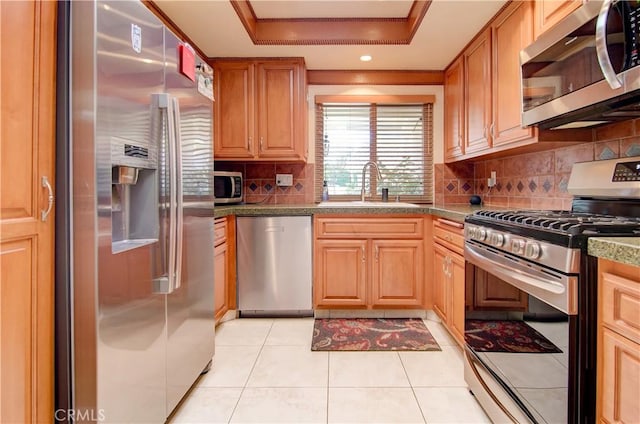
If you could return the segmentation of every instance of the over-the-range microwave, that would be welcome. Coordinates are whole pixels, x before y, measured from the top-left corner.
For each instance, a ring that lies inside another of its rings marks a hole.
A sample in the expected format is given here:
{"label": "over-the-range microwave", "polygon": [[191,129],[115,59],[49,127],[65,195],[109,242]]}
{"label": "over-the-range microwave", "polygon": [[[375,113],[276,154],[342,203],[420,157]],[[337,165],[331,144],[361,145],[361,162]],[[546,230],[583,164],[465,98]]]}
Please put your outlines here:
{"label": "over-the-range microwave", "polygon": [[548,31],[544,33],[531,45],[520,52],[522,76],[523,115],[522,120],[524,125],[538,124],[539,128],[550,129],[587,127],[622,120],[640,117],[640,1],[594,0],[587,2]]}
{"label": "over-the-range microwave", "polygon": [[222,204],[241,203],[243,200],[243,178],[241,172],[214,171],[214,188],[215,204]]}

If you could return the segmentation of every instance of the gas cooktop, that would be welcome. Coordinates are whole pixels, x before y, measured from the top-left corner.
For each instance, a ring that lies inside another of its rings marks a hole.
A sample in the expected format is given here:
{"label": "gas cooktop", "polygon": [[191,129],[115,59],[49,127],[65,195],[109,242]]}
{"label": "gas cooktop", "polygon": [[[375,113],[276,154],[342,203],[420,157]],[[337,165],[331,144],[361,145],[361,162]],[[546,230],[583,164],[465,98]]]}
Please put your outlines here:
{"label": "gas cooktop", "polygon": [[538,211],[530,210],[494,211],[481,210],[474,213],[473,218],[483,221],[508,224],[513,223],[520,227],[528,227],[541,230],[549,230],[570,235],[640,235],[640,218],[597,214],[557,210],[548,211],[544,210]]}

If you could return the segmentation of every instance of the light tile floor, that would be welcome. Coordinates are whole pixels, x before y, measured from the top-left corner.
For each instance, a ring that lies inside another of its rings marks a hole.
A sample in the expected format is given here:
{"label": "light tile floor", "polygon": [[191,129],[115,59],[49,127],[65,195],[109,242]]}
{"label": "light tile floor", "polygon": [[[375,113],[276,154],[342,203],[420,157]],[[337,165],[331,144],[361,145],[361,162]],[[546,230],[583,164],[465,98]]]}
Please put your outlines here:
{"label": "light tile floor", "polygon": [[424,321],[443,351],[411,352],[314,352],[310,351],[313,323],[313,318],[279,319],[235,319],[224,323],[216,329],[216,353],[211,371],[200,379],[171,419],[171,423],[419,423],[486,423],[490,422],[466,387],[463,377],[462,353],[440,323],[428,320]]}

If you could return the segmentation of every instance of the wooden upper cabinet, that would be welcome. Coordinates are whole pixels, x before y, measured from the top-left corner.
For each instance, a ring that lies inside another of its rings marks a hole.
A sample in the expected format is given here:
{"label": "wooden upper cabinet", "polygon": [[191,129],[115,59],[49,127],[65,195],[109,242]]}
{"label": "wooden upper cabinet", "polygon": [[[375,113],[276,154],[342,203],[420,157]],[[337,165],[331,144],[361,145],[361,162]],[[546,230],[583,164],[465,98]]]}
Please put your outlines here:
{"label": "wooden upper cabinet", "polygon": [[253,139],[254,129],[255,98],[254,89],[254,65],[248,62],[232,62],[228,63],[216,63],[214,83],[216,87],[216,100],[214,104],[214,159],[235,158],[249,159],[254,157]]}
{"label": "wooden upper cabinet", "polygon": [[494,147],[532,138],[536,135],[533,127],[522,127],[522,95],[519,56],[519,52],[533,42],[532,10],[533,6],[531,2],[514,2],[497,17],[491,25],[492,41],[492,80],[493,84],[492,99],[492,124],[490,128]]}
{"label": "wooden upper cabinet", "polygon": [[259,156],[263,157],[304,159],[304,146],[300,143],[305,140],[303,120],[307,117],[302,113],[307,109],[301,106],[304,102],[305,88],[300,86],[302,68],[295,62],[280,62],[270,63],[258,63],[258,103],[260,112],[258,116]]}
{"label": "wooden upper cabinet", "polygon": [[583,4],[583,0],[535,0],[534,5],[534,34],[536,38],[556,24],[561,20]]}
{"label": "wooden upper cabinet", "polygon": [[214,110],[214,156],[216,160],[273,160],[302,161],[306,160],[307,145],[306,138],[306,84],[304,63],[300,58],[289,60],[242,60],[218,61],[214,62],[216,93],[216,102]]}
{"label": "wooden upper cabinet", "polygon": [[445,159],[455,158],[464,154],[464,81],[463,58],[459,57],[445,72],[444,79],[444,137],[445,141],[444,152]]}
{"label": "wooden upper cabinet", "polygon": [[492,146],[489,134],[491,119],[491,30],[487,29],[475,39],[463,54],[464,60],[464,79],[465,91],[464,95],[465,113],[464,149],[465,153],[469,153],[487,149]]}

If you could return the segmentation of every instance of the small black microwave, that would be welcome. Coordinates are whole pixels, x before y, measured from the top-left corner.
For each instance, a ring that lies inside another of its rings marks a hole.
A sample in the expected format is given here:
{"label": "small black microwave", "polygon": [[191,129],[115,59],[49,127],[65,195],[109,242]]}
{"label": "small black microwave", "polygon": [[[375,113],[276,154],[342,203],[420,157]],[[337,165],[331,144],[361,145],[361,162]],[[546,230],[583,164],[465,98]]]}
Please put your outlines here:
{"label": "small black microwave", "polygon": [[215,203],[220,204],[241,203],[243,200],[243,178],[241,172],[236,172],[214,171],[214,187]]}

